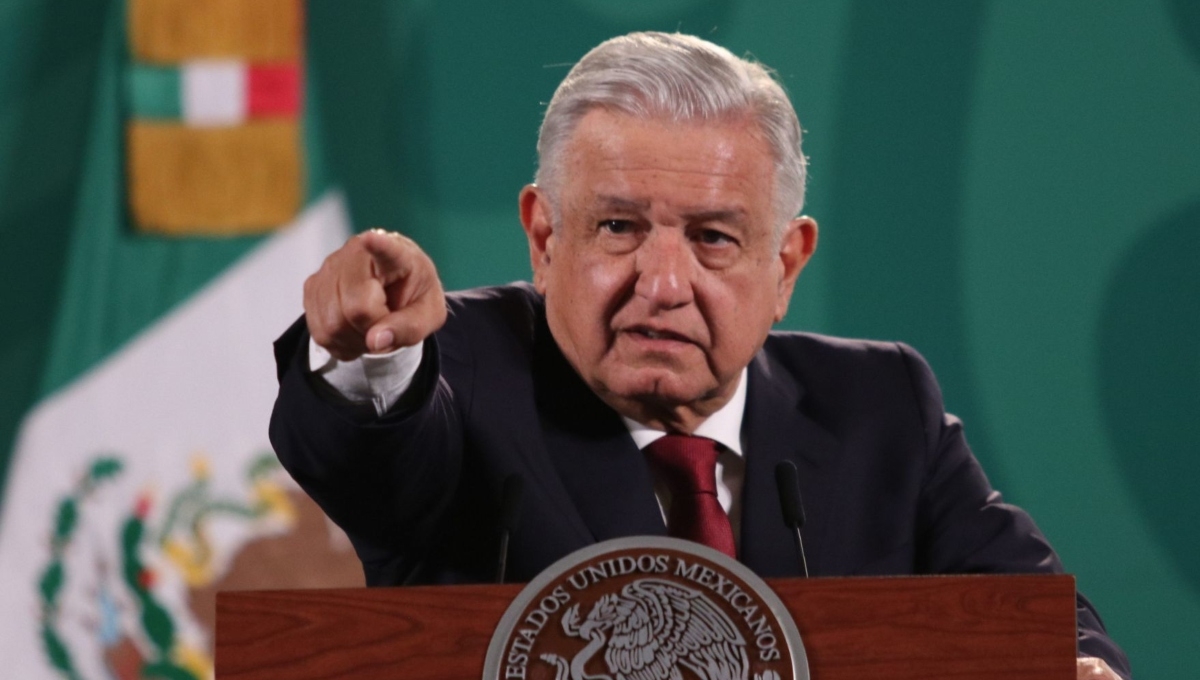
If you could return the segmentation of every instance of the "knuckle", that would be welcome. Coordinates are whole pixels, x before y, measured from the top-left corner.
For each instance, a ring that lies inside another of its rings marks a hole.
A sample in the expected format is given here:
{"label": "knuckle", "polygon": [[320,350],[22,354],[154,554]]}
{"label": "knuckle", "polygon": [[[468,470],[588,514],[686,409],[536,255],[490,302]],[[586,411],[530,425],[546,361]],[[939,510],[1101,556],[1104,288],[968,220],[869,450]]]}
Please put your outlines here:
{"label": "knuckle", "polygon": [[303,286],[304,295],[306,299],[313,299],[317,298],[328,275],[327,272],[328,265],[323,263],[320,268],[305,279]]}
{"label": "knuckle", "polygon": [[329,335],[331,340],[336,336],[343,332],[345,324],[341,313],[337,306],[332,304],[324,307],[320,312],[321,322],[324,324],[325,332]]}
{"label": "knuckle", "polygon": [[380,305],[378,286],[365,285],[350,288],[344,293],[342,301],[342,314],[351,325],[357,328],[364,328],[378,318]]}
{"label": "knuckle", "polygon": [[345,318],[349,326],[356,328],[362,328],[370,324],[372,320],[372,316],[366,308],[357,305],[345,307],[344,314]]}

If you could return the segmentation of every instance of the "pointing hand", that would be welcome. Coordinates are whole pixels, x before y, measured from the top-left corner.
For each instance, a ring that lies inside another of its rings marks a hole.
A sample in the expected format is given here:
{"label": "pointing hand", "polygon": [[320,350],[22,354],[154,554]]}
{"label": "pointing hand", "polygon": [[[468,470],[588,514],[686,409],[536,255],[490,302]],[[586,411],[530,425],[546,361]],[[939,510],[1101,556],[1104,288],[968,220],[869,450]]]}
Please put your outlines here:
{"label": "pointing hand", "polygon": [[339,360],[350,361],[366,353],[384,353],[405,346],[418,344],[442,326],[446,318],[445,295],[433,262],[414,241],[397,233],[373,230],[356,236],[326,258],[320,269],[304,282],[304,307],[307,326],[313,339]]}

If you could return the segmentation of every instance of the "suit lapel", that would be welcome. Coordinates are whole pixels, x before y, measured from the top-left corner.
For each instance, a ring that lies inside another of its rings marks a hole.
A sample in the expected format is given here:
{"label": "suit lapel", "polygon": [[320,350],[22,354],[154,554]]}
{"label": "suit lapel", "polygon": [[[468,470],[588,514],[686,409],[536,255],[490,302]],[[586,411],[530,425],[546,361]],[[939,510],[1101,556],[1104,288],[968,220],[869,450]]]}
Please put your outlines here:
{"label": "suit lapel", "polygon": [[[740,560],[762,577],[801,575],[793,534],[783,523],[774,474],[777,463],[790,460],[797,466],[807,522],[802,531],[810,575],[820,575],[830,550],[826,530],[834,520],[836,501],[835,474],[840,461],[840,444],[832,434],[803,410],[803,388],[762,350],[749,365],[747,402],[743,422],[743,439],[746,449],[746,470],[744,478]],[[542,320],[535,352],[535,391],[546,449],[583,523],[596,541],[634,535],[667,535],[647,464],[618,415],[595,395],[564,358]]]}
{"label": "suit lapel", "polygon": [[747,402],[743,424],[743,438],[746,456],[746,469],[742,498],[743,506],[740,559],[760,576],[769,577],[802,575],[793,532],[784,525],[774,474],[775,466],[789,460],[797,466],[806,521],[802,533],[810,575],[821,575],[829,550],[827,528],[831,523],[836,499],[835,474],[840,459],[837,439],[803,410],[803,388],[762,350],[749,365]]}
{"label": "suit lapel", "polygon": [[535,354],[536,397],[547,451],[582,520],[596,541],[633,535],[666,535],[666,530],[654,492],[652,479],[645,461],[620,417],[591,391],[561,354],[543,321]]}

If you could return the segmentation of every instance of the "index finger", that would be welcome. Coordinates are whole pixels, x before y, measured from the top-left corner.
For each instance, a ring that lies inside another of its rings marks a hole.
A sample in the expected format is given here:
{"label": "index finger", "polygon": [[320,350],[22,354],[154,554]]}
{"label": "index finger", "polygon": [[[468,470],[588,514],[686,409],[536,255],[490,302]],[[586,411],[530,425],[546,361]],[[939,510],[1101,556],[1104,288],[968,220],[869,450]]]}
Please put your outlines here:
{"label": "index finger", "polygon": [[372,258],[374,276],[385,285],[408,277],[412,270],[414,255],[412,251],[417,248],[416,243],[400,234],[376,229],[364,233],[360,236],[363,247]]}

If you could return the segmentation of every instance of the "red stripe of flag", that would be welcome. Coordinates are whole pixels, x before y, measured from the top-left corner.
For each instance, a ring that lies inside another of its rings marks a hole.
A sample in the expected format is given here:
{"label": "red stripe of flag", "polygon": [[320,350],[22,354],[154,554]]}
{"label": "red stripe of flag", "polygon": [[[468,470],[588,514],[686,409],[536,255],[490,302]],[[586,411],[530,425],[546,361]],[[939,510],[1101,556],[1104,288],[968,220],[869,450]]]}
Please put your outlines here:
{"label": "red stripe of flag", "polygon": [[250,118],[267,117],[295,117],[299,114],[301,99],[301,76],[298,64],[252,64],[248,67],[247,82],[247,111]]}

